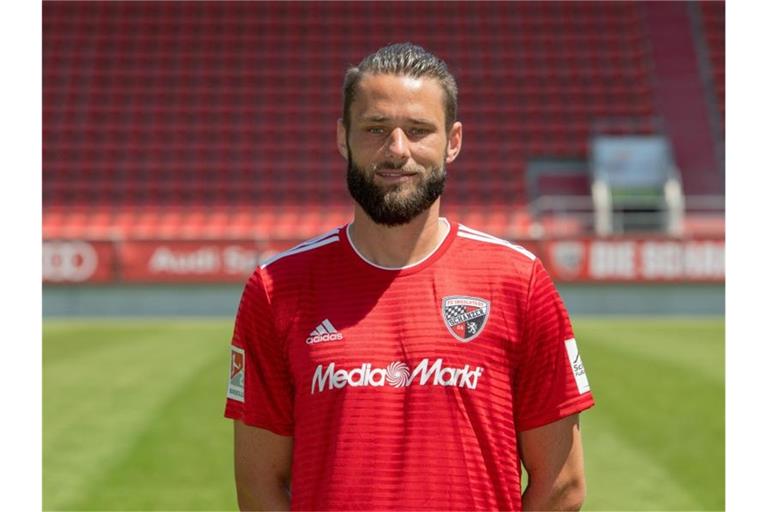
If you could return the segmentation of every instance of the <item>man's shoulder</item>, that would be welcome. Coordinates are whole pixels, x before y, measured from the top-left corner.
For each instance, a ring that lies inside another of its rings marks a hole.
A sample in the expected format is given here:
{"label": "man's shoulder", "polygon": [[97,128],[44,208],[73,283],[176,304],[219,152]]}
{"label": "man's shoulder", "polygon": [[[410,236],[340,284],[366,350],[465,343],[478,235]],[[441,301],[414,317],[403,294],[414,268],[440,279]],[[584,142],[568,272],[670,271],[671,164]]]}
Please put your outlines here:
{"label": "man's shoulder", "polygon": [[328,256],[328,249],[333,249],[336,244],[340,241],[340,232],[342,228],[339,227],[304,241],[282,252],[276,254],[261,262],[258,270],[267,274],[284,273],[282,272],[294,273],[307,268],[307,263],[318,258],[323,258]]}
{"label": "man's shoulder", "polygon": [[485,254],[493,258],[498,258],[527,266],[533,264],[538,257],[523,246],[479,230],[471,228],[459,223],[457,226],[457,238],[467,245],[476,255]]}

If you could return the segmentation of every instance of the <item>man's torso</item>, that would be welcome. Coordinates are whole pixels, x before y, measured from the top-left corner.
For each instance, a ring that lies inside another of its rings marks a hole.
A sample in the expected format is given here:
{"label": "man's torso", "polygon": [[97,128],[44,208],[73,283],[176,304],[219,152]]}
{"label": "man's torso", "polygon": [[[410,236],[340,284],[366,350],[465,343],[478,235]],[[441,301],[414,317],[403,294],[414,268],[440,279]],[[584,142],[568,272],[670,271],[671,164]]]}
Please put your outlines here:
{"label": "man's torso", "polygon": [[513,382],[532,260],[523,252],[461,235],[471,233],[455,225],[437,252],[418,265],[398,271],[378,269],[355,253],[342,229],[339,240],[278,260],[264,270],[271,282],[271,303],[278,337],[282,339],[294,388],[294,449],[292,478],[293,508],[378,508],[421,509],[518,508],[520,482],[514,421]]}

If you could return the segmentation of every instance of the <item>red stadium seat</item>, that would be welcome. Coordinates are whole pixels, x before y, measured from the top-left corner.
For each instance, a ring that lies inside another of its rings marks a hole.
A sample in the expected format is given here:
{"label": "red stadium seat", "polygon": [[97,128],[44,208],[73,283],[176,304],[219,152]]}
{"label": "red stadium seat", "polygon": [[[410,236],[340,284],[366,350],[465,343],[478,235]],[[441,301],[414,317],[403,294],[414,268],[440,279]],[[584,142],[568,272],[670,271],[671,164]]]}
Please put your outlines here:
{"label": "red stadium seat", "polygon": [[[367,3],[226,2],[222,3],[88,3],[46,2],[43,6],[43,193],[45,212],[59,212],[74,208],[97,209],[100,213],[83,218],[61,213],[46,214],[44,228],[48,233],[89,222],[102,232],[112,223],[116,230],[138,236],[251,236],[255,233],[309,234],[347,217],[349,210],[344,178],[344,164],[335,147],[335,123],[341,108],[340,86],[344,68],[382,44],[373,34],[387,33],[387,40],[410,40],[426,18],[436,30],[420,31],[419,43],[445,58],[458,78],[466,139],[462,156],[450,167],[449,194],[461,204],[503,204],[514,211],[525,212],[524,169],[528,159],[549,157],[586,159],[592,124],[599,119],[629,117],[641,133],[655,129],[654,72],[644,4],[633,2],[537,2],[463,3],[408,2],[398,6],[404,16],[374,17]],[[724,10],[720,2],[700,2],[721,109],[724,114]],[[481,217],[503,231],[513,216],[484,207]]]}

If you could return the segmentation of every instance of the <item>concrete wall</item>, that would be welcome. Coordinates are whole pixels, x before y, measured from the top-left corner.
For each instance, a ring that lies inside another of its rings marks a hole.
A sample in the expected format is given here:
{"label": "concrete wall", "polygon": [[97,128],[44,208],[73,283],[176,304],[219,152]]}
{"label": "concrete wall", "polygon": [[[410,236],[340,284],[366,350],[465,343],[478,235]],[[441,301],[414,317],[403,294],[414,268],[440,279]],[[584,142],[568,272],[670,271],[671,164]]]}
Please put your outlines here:
{"label": "concrete wall", "polygon": [[[242,285],[159,285],[57,286],[49,285],[43,287],[43,317],[108,316],[207,316],[234,317],[242,289]],[[558,286],[571,315],[724,315],[725,307],[724,285],[598,285],[562,284]]]}

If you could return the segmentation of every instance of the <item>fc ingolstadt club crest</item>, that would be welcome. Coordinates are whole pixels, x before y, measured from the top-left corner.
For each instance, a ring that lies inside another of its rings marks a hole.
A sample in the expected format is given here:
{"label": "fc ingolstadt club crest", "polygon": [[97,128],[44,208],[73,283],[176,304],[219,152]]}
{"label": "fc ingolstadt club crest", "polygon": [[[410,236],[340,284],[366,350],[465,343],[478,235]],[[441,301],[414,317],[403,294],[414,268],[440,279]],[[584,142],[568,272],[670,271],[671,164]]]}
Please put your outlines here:
{"label": "fc ingolstadt club crest", "polygon": [[449,332],[457,339],[462,342],[466,342],[470,341],[479,335],[485,326],[490,312],[490,302],[481,298],[465,296],[449,296],[442,299],[442,315]]}

